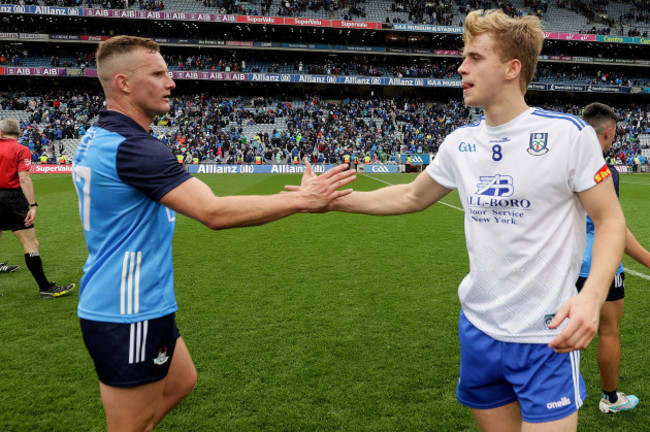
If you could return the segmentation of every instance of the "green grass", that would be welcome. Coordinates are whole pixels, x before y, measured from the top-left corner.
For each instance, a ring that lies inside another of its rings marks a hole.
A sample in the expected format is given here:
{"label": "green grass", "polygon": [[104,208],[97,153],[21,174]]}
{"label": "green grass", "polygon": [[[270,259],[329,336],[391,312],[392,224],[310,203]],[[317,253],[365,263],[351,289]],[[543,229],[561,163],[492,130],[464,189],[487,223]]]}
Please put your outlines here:
{"label": "green grass", "polygon": [[[214,232],[187,218],[178,216],[174,247],[176,289],[180,309],[176,319],[197,367],[199,378],[196,390],[161,423],[159,431],[477,431],[470,413],[455,400],[458,361],[457,316],[460,307],[455,290],[468,269],[460,210],[439,204],[419,214],[394,217],[375,217],[334,213],[319,215],[300,214],[266,226]],[[77,296],[48,301],[38,300],[36,285],[25,267],[20,243],[7,231],[0,242],[0,257],[22,266],[17,272],[0,275],[0,385],[0,431],[102,431],[105,425],[94,368],[82,342],[76,315]],[[620,389],[639,396],[642,404],[633,412],[609,416],[598,413],[599,383],[594,344],[583,353],[582,369],[590,395],[580,413],[580,431],[606,430],[647,431],[650,393],[648,341],[650,298],[645,291],[649,281],[628,275],[626,311],[622,326],[623,360]],[[79,282],[86,253],[78,215],[76,195],[69,176],[43,175],[33,176],[38,202],[37,233],[47,276],[61,283]],[[621,199],[629,225],[641,242],[650,248],[649,202],[650,176],[636,175],[621,177]],[[201,175],[218,194],[265,194],[280,191],[285,183],[298,183],[298,177],[287,175]],[[353,187],[370,191],[384,184],[361,175]],[[412,175],[395,174],[376,177],[391,183],[411,181]],[[626,257],[625,266],[648,275],[648,270]],[[456,193],[450,194],[443,202],[460,207]]]}

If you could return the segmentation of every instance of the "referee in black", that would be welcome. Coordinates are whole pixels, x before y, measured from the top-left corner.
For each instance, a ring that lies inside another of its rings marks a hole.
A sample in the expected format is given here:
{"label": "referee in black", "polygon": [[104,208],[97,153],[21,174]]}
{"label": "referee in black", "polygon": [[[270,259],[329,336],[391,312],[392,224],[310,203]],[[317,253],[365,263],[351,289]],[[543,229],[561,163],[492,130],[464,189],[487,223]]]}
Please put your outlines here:
{"label": "referee in black", "polygon": [[7,118],[0,120],[0,232],[12,230],[23,246],[26,264],[39,286],[39,297],[47,299],[68,295],[75,285],[58,286],[55,282],[51,282],[45,277],[34,226],[38,205],[35,199],[33,186],[29,173],[31,162],[31,153],[28,148],[18,143],[17,139],[20,135],[20,125],[16,119]]}

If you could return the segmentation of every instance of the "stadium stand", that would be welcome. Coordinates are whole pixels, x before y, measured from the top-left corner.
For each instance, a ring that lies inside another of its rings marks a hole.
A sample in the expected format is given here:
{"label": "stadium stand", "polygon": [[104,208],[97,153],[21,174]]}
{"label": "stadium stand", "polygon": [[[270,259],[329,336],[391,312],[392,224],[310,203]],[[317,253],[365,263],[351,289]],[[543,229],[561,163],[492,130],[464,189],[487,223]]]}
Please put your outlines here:
{"label": "stadium stand", "polygon": [[[133,19],[54,16],[46,14],[0,13],[6,33],[0,37],[0,67],[62,69],[67,77],[21,77],[19,71],[3,78],[8,90],[0,94],[0,116],[15,116],[31,131],[24,138],[34,153],[73,155],[75,139],[91,124],[101,104],[96,82],[71,105],[66,99],[81,82],[86,87],[85,70],[95,68],[93,53],[97,39],[113,34],[127,33],[159,38],[172,73],[201,72],[245,73],[242,81],[195,81],[190,74],[176,76],[178,97],[170,115],[156,120],[151,132],[163,138],[173,150],[207,161],[224,161],[242,155],[249,161],[257,151],[270,160],[287,160],[294,149],[303,157],[325,156],[339,162],[342,150],[379,155],[379,149],[386,161],[399,152],[434,152],[447,131],[476,117],[477,113],[463,108],[457,98],[458,68],[462,43],[458,33],[443,31],[461,25],[466,11],[476,6],[496,7],[491,1],[423,3],[415,0],[339,1],[263,1],[171,0],[163,2],[87,0],[80,5],[98,10],[117,10],[240,15],[232,22],[203,23],[193,19],[148,19],[133,26]],[[548,38],[530,94],[532,99],[561,110],[572,110],[595,98],[626,108],[619,147],[625,152],[647,151],[647,119],[631,121],[639,112],[647,113],[650,76],[647,45],[634,40],[606,42],[602,37],[614,34],[641,34],[649,28],[640,1],[596,4],[518,0],[499,4],[510,14],[538,14],[546,31],[574,35]],[[378,23],[374,30],[310,22],[307,26],[263,24],[250,23],[246,17],[293,17]],[[409,81],[370,86],[367,81],[344,82],[353,77],[447,80],[425,86]],[[30,1],[39,5],[69,7],[79,5],[73,0]],[[314,76],[334,77],[337,84],[326,85],[308,82]],[[44,85],[55,91],[47,97],[34,97]],[[631,108],[623,98],[633,98],[638,107]],[[271,82],[283,76],[291,78],[288,83]],[[424,25],[420,27],[394,29],[403,24]],[[43,36],[28,37],[37,27]],[[259,82],[252,82],[252,73],[259,74]],[[62,105],[51,110],[54,99]]]}

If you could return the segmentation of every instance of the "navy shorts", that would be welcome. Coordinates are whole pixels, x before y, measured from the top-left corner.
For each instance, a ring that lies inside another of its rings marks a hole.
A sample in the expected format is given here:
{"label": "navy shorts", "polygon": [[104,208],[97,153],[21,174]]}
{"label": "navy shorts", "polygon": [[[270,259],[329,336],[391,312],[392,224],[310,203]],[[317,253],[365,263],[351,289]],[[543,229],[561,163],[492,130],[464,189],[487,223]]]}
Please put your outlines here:
{"label": "navy shorts", "polygon": [[177,340],[180,336],[175,320],[175,315],[171,314],[160,318],[127,324],[93,321],[84,319],[80,319],[81,328],[84,342],[94,362],[99,379],[104,384],[117,387],[131,387],[161,380],[167,376]]}
{"label": "navy shorts", "polygon": [[[624,285],[625,273],[621,272],[620,274],[616,274],[610,288],[606,301],[616,301],[622,299],[624,299],[625,295],[624,290]],[[577,289],[579,293],[583,287],[585,282],[587,278],[581,277],[580,276],[576,284]]]}
{"label": "navy shorts", "polygon": [[29,204],[21,189],[0,189],[0,231],[16,231],[34,227],[34,225],[27,227],[25,225],[25,219],[29,211]]}
{"label": "navy shorts", "polygon": [[459,379],[457,387],[457,398],[463,405],[477,409],[492,409],[518,401],[520,405],[522,420],[531,423],[549,422],[567,417],[580,408],[587,395],[585,383],[579,371],[580,352],[556,353],[545,344],[512,343],[495,340],[474,326],[461,311],[459,322],[459,333],[461,353],[461,361]]}

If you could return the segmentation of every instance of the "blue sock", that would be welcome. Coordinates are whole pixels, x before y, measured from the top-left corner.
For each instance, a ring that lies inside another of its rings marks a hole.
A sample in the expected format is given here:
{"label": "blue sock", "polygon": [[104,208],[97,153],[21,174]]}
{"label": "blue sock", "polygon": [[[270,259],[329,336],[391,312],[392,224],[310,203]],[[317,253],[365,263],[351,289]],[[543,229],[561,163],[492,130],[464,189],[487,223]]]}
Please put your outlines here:
{"label": "blue sock", "polygon": [[616,403],[618,399],[617,390],[616,388],[614,391],[610,392],[603,390],[603,398],[607,400],[611,403]]}

